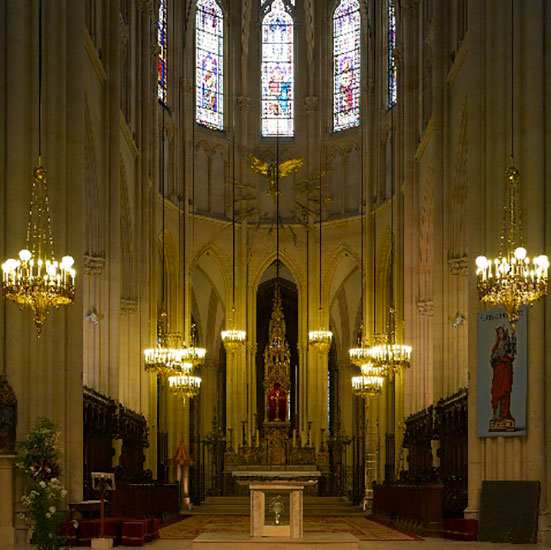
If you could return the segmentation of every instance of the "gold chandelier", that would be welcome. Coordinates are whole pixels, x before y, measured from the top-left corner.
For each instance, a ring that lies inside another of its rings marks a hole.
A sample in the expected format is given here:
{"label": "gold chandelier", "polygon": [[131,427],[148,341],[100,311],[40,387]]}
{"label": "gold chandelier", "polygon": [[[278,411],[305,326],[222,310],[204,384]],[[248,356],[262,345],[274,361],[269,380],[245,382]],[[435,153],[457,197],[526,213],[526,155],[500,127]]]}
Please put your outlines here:
{"label": "gold chandelier", "polygon": [[[361,325],[358,337],[357,347],[349,349],[349,358],[351,363],[359,367],[369,362],[371,357],[370,354],[370,349],[363,334],[363,325]],[[363,283],[362,285],[361,293],[362,307],[363,311]],[[363,263],[363,257],[362,259],[362,265]],[[363,275],[361,278],[363,279]]]}
{"label": "gold chandelier", "polygon": [[225,348],[228,353],[234,353],[246,344],[246,331],[235,328],[235,315],[236,311],[235,306],[236,274],[236,260],[235,256],[236,248],[236,205],[235,192],[236,188],[235,171],[236,162],[235,161],[235,136],[232,145],[233,166],[232,171],[232,317],[231,322],[234,328],[221,331],[221,338]]}
{"label": "gold chandelier", "polygon": [[2,291],[5,298],[14,301],[23,308],[28,306],[33,312],[37,335],[40,336],[49,308],[69,304],[74,301],[76,272],[73,267],[74,261],[71,256],[64,256],[60,262],[55,259],[52,234],[51,219],[48,196],[46,171],[42,164],[42,14],[42,3],[39,2],[39,29],[38,52],[39,75],[38,130],[38,165],[33,172],[30,206],[26,234],[26,247],[19,252],[19,259],[8,258],[2,265]]}
{"label": "gold chandelier", "polygon": [[352,377],[352,393],[363,398],[373,397],[381,394],[383,390],[385,375],[385,371],[384,367],[379,367],[370,362],[361,366],[361,375]]}
{"label": "gold chandelier", "polygon": [[532,305],[547,294],[549,259],[544,255],[537,256],[531,259],[527,256],[527,251],[522,244],[521,206],[517,205],[519,173],[511,161],[511,166],[506,170],[507,186],[507,203],[505,208],[500,251],[496,259],[490,259],[485,256],[480,256],[476,259],[477,271],[477,286],[480,300],[493,306],[505,308],[513,332],[519,316],[519,308],[523,305]]}
{"label": "gold chandelier", "polygon": [[309,331],[308,340],[310,345],[315,349],[321,353],[327,353],[331,345],[333,337],[333,333],[323,327],[322,289],[322,232],[323,216],[322,185],[323,171],[320,169],[319,184],[319,236],[318,240],[319,248],[319,271],[318,275],[319,281],[319,317],[318,324],[319,328],[317,330]]}
{"label": "gold chandelier", "polygon": [[[161,244],[162,248],[161,267],[161,272],[162,276],[161,283],[162,300],[161,298],[161,313],[158,319],[157,326],[157,342],[155,347],[149,348],[144,350],[144,369],[148,372],[155,374],[162,377],[166,377],[174,373],[183,361],[183,355],[186,348],[179,345],[180,338],[178,334],[169,334],[168,329],[168,315],[166,312],[166,286],[165,267],[166,263],[165,258],[166,249],[165,244],[165,200],[164,153],[164,135],[161,141],[160,156],[161,154],[160,171],[162,203],[162,229]],[[162,127],[161,132],[164,134],[165,122],[165,108],[162,104],[162,118],[161,116]]]}
{"label": "gold chandelier", "polygon": [[370,348],[369,353],[374,366],[385,369],[387,374],[391,376],[400,370],[411,367],[411,359],[412,347],[401,343],[397,341],[396,330],[396,318],[394,280],[395,241],[394,226],[394,201],[395,197],[394,174],[394,109],[392,109],[391,116],[391,193],[390,216],[390,237],[391,241],[390,262],[390,305],[388,313],[388,320],[386,333],[378,335],[374,335],[373,342],[374,345]]}
{"label": "gold chandelier", "polygon": [[190,363],[194,366],[200,365],[204,360],[206,356],[206,349],[197,346],[197,328],[194,322],[191,327],[191,345],[183,348],[182,353],[183,362]]}
{"label": "gold chandelier", "polygon": [[158,323],[157,347],[146,349],[144,351],[144,367],[146,371],[165,377],[175,372],[183,361],[183,353],[185,348],[180,347],[178,343],[180,335],[168,333],[168,315],[162,311]]}
{"label": "gold chandelier", "polygon": [[190,363],[184,362],[177,366],[176,374],[172,374],[168,379],[169,385],[169,391],[173,394],[181,398],[184,402],[188,399],[196,397],[200,392],[201,378],[193,375],[194,364]]}
{"label": "gold chandelier", "polygon": [[519,171],[514,165],[514,6],[515,2],[511,1],[511,62],[510,81],[511,111],[510,115],[511,135],[510,165],[506,172],[506,202],[504,206],[503,221],[499,252],[497,258],[490,259],[483,255],[476,258],[477,287],[480,300],[493,306],[505,308],[513,333],[519,316],[519,308],[523,305],[532,305],[547,294],[549,260],[546,255],[540,255],[530,259],[523,244],[522,220],[519,189]]}
{"label": "gold chandelier", "polygon": [[396,343],[394,330],[390,329],[388,333],[376,336],[374,341],[378,342],[369,349],[369,355],[374,366],[385,369],[387,374],[392,374],[401,369],[409,368],[411,364],[411,360],[412,346]]}
{"label": "gold chandelier", "polygon": [[225,330],[221,332],[221,337],[224,345],[227,352],[232,353],[236,351],[243,346],[246,342],[246,332],[242,330],[233,329],[229,330]]}

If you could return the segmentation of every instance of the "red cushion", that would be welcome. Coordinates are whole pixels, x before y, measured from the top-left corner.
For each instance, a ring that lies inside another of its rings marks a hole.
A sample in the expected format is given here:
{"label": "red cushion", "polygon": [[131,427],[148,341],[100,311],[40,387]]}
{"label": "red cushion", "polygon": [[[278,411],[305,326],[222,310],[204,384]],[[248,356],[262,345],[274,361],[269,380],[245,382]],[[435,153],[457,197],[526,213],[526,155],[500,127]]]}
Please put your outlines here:
{"label": "red cushion", "polygon": [[91,539],[99,536],[99,520],[78,520],[77,536],[78,536],[77,542],[77,546],[91,546]]}
{"label": "red cushion", "polygon": [[124,521],[122,524],[122,539],[121,541],[123,546],[143,546],[145,539],[145,521]]}
{"label": "red cushion", "polygon": [[74,525],[72,521],[65,521],[60,527],[59,535],[65,538],[65,544],[68,546],[73,546],[77,544],[77,529]]}
{"label": "red cushion", "polygon": [[153,539],[159,539],[160,537],[160,532],[159,534],[161,524],[160,519],[156,518],[152,518],[153,526]]}

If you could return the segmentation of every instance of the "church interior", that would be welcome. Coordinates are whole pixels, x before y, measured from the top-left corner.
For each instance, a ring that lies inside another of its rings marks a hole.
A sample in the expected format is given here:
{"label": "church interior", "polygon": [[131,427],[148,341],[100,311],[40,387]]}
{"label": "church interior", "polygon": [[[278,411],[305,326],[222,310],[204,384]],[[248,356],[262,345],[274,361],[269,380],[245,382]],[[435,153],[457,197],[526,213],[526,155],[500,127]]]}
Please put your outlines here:
{"label": "church interior", "polygon": [[[416,548],[475,548],[485,540],[494,548],[549,547],[551,536],[551,301],[546,298],[551,236],[551,3],[543,0],[6,0],[0,3],[0,255],[3,297],[0,306],[0,549],[58,547],[41,545],[41,534],[63,513],[66,544],[94,546],[107,533],[111,543],[167,549],[256,548],[276,537],[328,537],[323,548],[393,549],[406,540]],[[62,487],[47,522],[35,517],[27,492],[34,482]],[[29,460],[43,460],[48,440],[57,450],[40,482]]]}

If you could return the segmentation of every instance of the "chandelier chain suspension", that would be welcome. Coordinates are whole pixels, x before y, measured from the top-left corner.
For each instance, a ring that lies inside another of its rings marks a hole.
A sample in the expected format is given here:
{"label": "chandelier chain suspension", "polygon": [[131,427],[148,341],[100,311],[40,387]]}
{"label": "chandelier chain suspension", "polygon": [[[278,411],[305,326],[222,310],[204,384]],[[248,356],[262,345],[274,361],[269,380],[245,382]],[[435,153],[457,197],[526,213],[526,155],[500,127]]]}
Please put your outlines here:
{"label": "chandelier chain suspension", "polygon": [[74,281],[76,273],[73,267],[74,261],[71,256],[64,256],[60,263],[55,259],[51,216],[49,203],[46,171],[42,164],[42,123],[43,95],[43,17],[42,0],[38,4],[38,161],[38,166],[34,168],[30,191],[29,214],[25,232],[26,248],[19,251],[19,259],[8,258],[2,265],[2,292],[6,299],[12,300],[21,306],[30,308],[33,312],[37,335],[40,336],[49,308],[73,303],[75,291]]}

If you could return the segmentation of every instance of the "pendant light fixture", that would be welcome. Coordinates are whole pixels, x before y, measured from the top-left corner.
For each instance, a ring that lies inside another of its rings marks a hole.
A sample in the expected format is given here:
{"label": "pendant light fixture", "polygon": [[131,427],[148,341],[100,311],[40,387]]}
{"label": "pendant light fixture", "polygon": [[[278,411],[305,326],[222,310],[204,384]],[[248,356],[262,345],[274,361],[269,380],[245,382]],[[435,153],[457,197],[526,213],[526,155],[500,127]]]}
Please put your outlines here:
{"label": "pendant light fixture", "polygon": [[519,316],[519,308],[524,305],[532,305],[547,294],[549,259],[545,254],[530,259],[524,246],[519,186],[519,171],[514,165],[514,1],[511,0],[511,111],[510,115],[511,135],[510,167],[505,172],[507,186],[499,253],[496,259],[490,259],[485,256],[479,256],[476,260],[477,286],[480,300],[493,306],[505,308],[513,333]]}
{"label": "pendant light fixture", "polygon": [[[192,321],[190,329],[189,340],[190,344],[185,347],[183,351],[183,361],[187,363],[191,363],[194,367],[202,364],[206,356],[206,348],[199,347],[197,325]],[[194,251],[195,241],[195,168],[195,161],[193,158],[192,175],[192,203],[193,207],[192,230],[192,251]],[[192,137],[193,151],[195,151],[195,123],[193,123]],[[187,336],[184,332],[184,338]],[[185,257],[185,249],[184,251],[184,259]]]}
{"label": "pendant light fixture", "polygon": [[42,26],[42,0],[39,3],[38,76],[39,83],[38,114],[38,165],[33,172],[30,206],[26,234],[26,247],[19,252],[19,259],[10,258],[2,264],[2,290],[4,297],[17,303],[23,308],[28,306],[33,312],[37,335],[40,336],[49,308],[73,303],[75,293],[75,276],[74,261],[71,256],[64,256],[61,261],[55,260],[47,183],[46,171],[42,163],[42,109],[43,105],[42,90]]}
{"label": "pendant light fixture", "polygon": [[157,341],[155,347],[144,350],[144,367],[146,371],[162,376],[167,376],[175,372],[183,361],[183,356],[184,348],[179,347],[178,338],[169,334],[169,324],[168,315],[166,309],[166,293],[165,254],[166,250],[165,245],[165,235],[166,231],[165,220],[165,172],[164,168],[165,158],[164,149],[165,133],[165,106],[161,104],[162,114],[161,120],[162,126],[161,132],[160,163],[160,169],[162,204],[162,229],[161,240],[162,252],[161,259],[162,263],[161,270],[162,277],[161,282],[161,311],[157,325]]}
{"label": "pendant light fixture", "polygon": [[[364,287],[365,283],[364,270],[364,254],[365,208],[363,166],[363,125],[360,134],[361,159],[360,176],[360,288],[361,310],[361,322],[358,346],[349,350],[350,361],[355,365],[360,367],[361,371],[361,375],[352,377],[352,392],[353,394],[366,399],[366,407],[368,398],[376,396],[382,393],[386,371],[385,367],[379,366],[374,366],[371,359],[370,350],[366,341],[364,322],[365,318],[364,301]],[[375,328],[375,317],[373,327]],[[373,299],[375,305],[375,296]]]}
{"label": "pendant light fixture", "polygon": [[402,344],[397,341],[396,330],[396,316],[394,282],[395,243],[394,226],[394,209],[395,193],[394,170],[394,105],[391,109],[391,187],[390,210],[391,255],[390,274],[390,292],[391,300],[388,314],[387,327],[386,333],[375,337],[375,341],[379,340],[370,350],[371,360],[374,366],[388,370],[388,374],[391,375],[401,369],[410,367],[411,355],[412,350],[411,346]]}
{"label": "pendant light fixture", "polygon": [[235,158],[235,126],[233,130],[232,155],[232,306],[230,324],[231,328],[225,330],[221,332],[221,338],[227,352],[233,353],[244,346],[246,342],[246,331],[237,329],[235,315],[236,311],[235,304],[236,278],[236,188],[235,167],[236,163]]}
{"label": "pendant light fixture", "polygon": [[333,335],[331,331],[323,328],[322,284],[322,250],[323,198],[322,192],[323,182],[323,171],[321,168],[321,156],[320,159],[319,194],[319,206],[318,210],[319,220],[319,237],[318,241],[319,247],[319,292],[318,329],[309,332],[309,344],[321,353],[328,353],[332,341]]}
{"label": "pendant light fixture", "polygon": [[[365,340],[364,325],[364,286],[365,282],[364,271],[364,236],[365,226],[364,222],[365,208],[363,170],[363,149],[361,153],[360,181],[361,179],[360,188],[360,294],[361,322],[358,337],[357,347],[349,349],[349,357],[352,364],[360,367],[368,362],[370,357],[369,352],[369,348],[366,344]],[[361,147],[363,148],[363,127],[361,128]]]}
{"label": "pendant light fixture", "polygon": [[[202,379],[194,374],[194,367],[202,361],[202,359],[191,363],[190,358],[196,351],[190,352],[186,344],[187,324],[186,320],[187,270],[187,250],[186,241],[187,229],[186,225],[187,219],[186,213],[187,203],[187,197],[185,179],[181,178],[181,184],[179,214],[179,237],[181,241],[182,275],[182,352],[181,362],[176,366],[175,370],[168,378],[168,389],[170,393],[181,398],[183,405],[189,400],[199,395],[201,383]],[[193,339],[192,346],[192,350],[195,350],[196,338]],[[189,15],[188,11],[185,27],[186,29]],[[192,333],[196,330],[193,324]],[[194,168],[192,172],[194,183]],[[194,142],[194,132],[193,134],[193,144]],[[204,358],[205,354],[201,356]]]}

